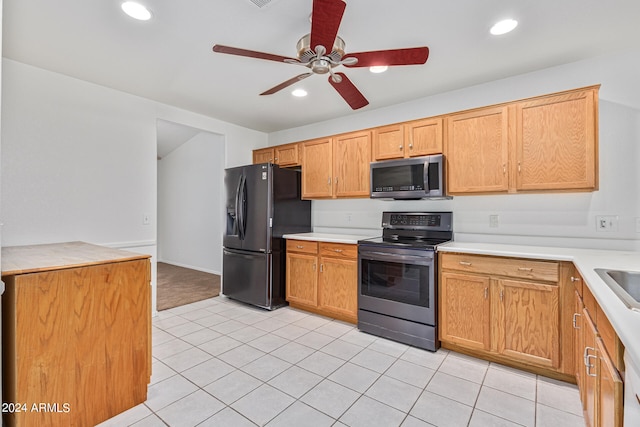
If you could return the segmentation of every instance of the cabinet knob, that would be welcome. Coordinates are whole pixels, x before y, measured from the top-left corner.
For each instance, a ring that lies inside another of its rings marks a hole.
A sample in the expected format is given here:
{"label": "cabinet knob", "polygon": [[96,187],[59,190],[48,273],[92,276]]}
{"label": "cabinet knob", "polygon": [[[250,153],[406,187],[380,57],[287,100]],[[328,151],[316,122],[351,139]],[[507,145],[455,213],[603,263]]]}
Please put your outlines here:
{"label": "cabinet knob", "polygon": [[342,253],[344,251],[341,249],[334,249],[334,251],[338,253]]}
{"label": "cabinet knob", "polygon": [[459,261],[459,264],[465,266],[471,266],[472,264],[471,262],[461,261]]}
{"label": "cabinet knob", "polygon": [[579,282],[581,279],[578,277],[573,277],[573,276],[570,278],[571,282]]}
{"label": "cabinet knob", "polygon": [[414,149],[413,148],[413,144],[411,142],[409,145],[410,150]]}
{"label": "cabinet knob", "polygon": [[595,366],[589,362],[591,358],[597,359],[597,355],[590,355],[589,352],[591,350],[595,352],[596,350],[595,348],[586,346],[584,352],[583,357],[586,371],[586,375],[592,377],[596,377],[597,375],[598,374],[591,373],[591,368]]}
{"label": "cabinet knob", "polygon": [[575,329],[580,329],[580,328],[577,324],[577,317],[581,316],[582,315],[578,313],[574,313],[573,316],[572,322],[574,330]]}
{"label": "cabinet knob", "polygon": [[528,272],[530,272],[534,269],[531,268],[520,267],[519,266],[518,271]]}
{"label": "cabinet knob", "polygon": [[486,286],[484,289],[484,298],[487,299],[488,297],[488,289]]}
{"label": "cabinet knob", "polygon": [[331,185],[331,177],[328,177],[328,180],[327,185]]}
{"label": "cabinet knob", "polygon": [[399,145],[399,147],[398,147],[401,152],[403,149],[403,145]]}
{"label": "cabinet knob", "polygon": [[296,248],[301,249],[305,248],[304,247],[303,245],[296,245]]}
{"label": "cabinet knob", "polygon": [[521,170],[521,163],[522,162],[518,161],[518,171],[520,174]]}
{"label": "cabinet knob", "polygon": [[503,164],[503,175],[506,174],[506,164]]}

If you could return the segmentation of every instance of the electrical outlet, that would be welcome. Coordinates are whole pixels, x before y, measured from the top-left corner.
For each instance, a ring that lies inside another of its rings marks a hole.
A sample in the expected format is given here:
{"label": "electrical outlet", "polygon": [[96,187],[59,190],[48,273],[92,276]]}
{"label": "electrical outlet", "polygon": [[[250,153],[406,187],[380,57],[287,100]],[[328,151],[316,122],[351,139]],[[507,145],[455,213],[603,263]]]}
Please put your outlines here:
{"label": "electrical outlet", "polygon": [[351,222],[352,220],[352,214],[350,213],[346,213],[345,217],[346,221],[347,222]]}
{"label": "electrical outlet", "polygon": [[489,218],[489,226],[493,228],[497,228],[499,225],[499,216],[497,215],[490,215]]}
{"label": "electrical outlet", "polygon": [[145,213],[144,215],[143,213],[142,224],[145,225],[150,225],[150,214]]}
{"label": "electrical outlet", "polygon": [[613,232],[618,231],[618,216],[612,215],[601,215],[596,217],[596,230],[600,232]]}

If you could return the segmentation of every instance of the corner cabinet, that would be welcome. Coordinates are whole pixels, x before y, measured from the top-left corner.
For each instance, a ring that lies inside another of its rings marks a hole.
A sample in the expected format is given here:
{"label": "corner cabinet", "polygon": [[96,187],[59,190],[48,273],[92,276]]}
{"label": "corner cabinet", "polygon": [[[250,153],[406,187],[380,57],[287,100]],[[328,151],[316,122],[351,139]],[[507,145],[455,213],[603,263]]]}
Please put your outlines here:
{"label": "corner cabinet", "polygon": [[598,188],[597,148],[598,130],[598,86],[586,88],[490,107],[449,115],[446,119],[447,134],[445,144],[447,163],[448,191],[452,194],[466,194],[537,191],[592,191]]}
{"label": "corner cabinet", "polygon": [[[562,326],[563,320],[570,319],[572,311],[572,289],[567,289],[562,280],[567,266],[559,262],[451,253],[440,253],[439,308],[439,336],[444,347],[559,378],[570,378],[573,371],[573,338],[570,329]],[[560,308],[568,301],[570,305],[565,311]]]}
{"label": "corner cabinet", "polygon": [[314,312],[323,315],[353,323],[357,323],[357,245],[352,244],[321,242],[297,240],[287,240],[287,258],[286,299],[292,307]]}
{"label": "corner cabinet", "polygon": [[304,142],[302,158],[302,199],[370,197],[369,176],[371,153],[371,131],[362,131]]}

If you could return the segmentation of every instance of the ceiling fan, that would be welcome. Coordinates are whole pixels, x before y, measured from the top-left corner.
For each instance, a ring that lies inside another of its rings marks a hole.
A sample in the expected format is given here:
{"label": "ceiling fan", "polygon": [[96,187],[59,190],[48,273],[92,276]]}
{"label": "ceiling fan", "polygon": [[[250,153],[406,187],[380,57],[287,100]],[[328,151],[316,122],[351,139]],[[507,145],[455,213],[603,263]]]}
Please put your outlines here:
{"label": "ceiling fan", "polygon": [[363,52],[345,54],[345,41],[337,35],[346,5],[343,0],[313,0],[311,20],[311,33],[304,36],[297,43],[297,58],[293,58],[221,45],[213,45],[213,51],[215,52],[275,61],[307,67],[310,71],[296,76],[271,88],[259,95],[270,95],[314,74],[330,74],[328,81],[354,110],[366,106],[369,102],[344,73],[332,71],[335,67],[342,65],[349,67],[359,67],[409,65],[425,64],[429,54],[428,46],[421,47]]}

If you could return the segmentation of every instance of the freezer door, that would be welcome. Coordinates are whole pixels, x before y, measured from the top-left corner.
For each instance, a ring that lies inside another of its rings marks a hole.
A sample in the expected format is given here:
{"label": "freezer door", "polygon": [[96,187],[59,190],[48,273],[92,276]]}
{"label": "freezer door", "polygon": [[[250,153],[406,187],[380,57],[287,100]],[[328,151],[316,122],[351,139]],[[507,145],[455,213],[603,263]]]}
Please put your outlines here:
{"label": "freezer door", "polygon": [[265,308],[270,308],[271,304],[270,286],[271,278],[270,263],[271,265],[271,254],[265,253],[254,253],[243,251],[239,251],[223,249],[223,262],[222,293],[226,296],[246,303]]}
{"label": "freezer door", "polygon": [[244,167],[244,180],[240,190],[241,212],[240,232],[243,239],[242,246],[242,250],[252,251],[271,252],[271,225],[270,223],[273,211],[272,206],[272,170],[273,166],[270,164],[259,164]]}
{"label": "freezer door", "polygon": [[225,170],[225,176],[224,180],[226,200],[225,204],[226,218],[225,232],[223,238],[223,243],[224,247],[238,249],[242,249],[242,241],[240,233],[241,208],[240,201],[240,191],[242,187],[242,181],[244,176],[242,172],[244,168],[240,167]]}

